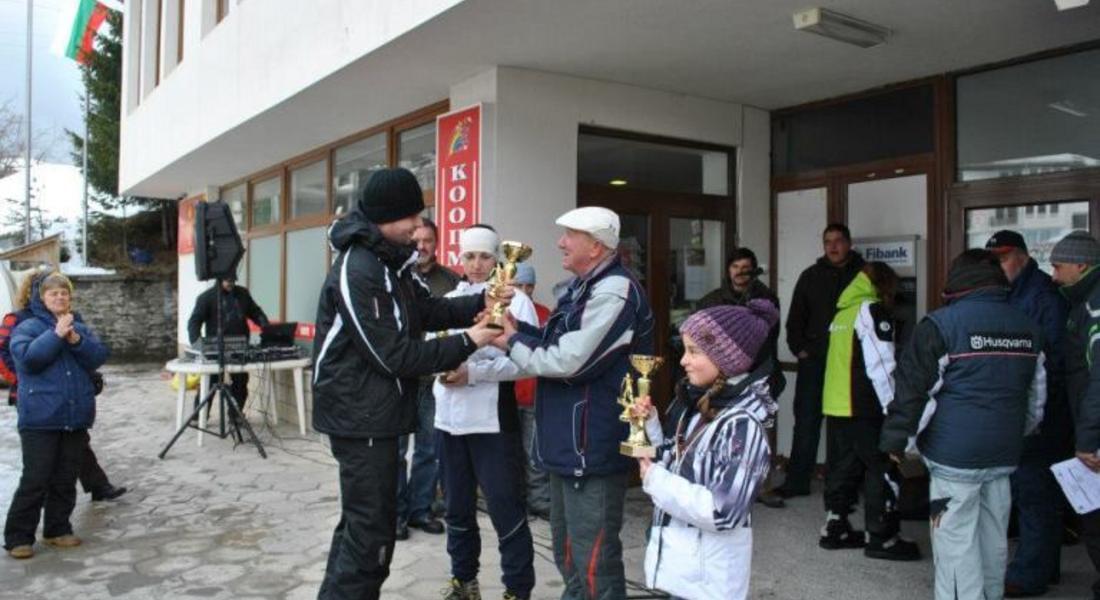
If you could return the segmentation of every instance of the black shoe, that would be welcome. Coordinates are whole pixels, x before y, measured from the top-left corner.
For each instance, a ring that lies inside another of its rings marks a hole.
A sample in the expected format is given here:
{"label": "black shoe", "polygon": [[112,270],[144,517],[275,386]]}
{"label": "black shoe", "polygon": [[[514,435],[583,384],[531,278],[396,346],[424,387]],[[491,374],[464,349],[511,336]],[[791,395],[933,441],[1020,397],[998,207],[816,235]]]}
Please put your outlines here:
{"label": "black shoe", "polygon": [[1046,594],[1048,590],[1044,589],[1038,591],[1032,590],[1028,590],[1010,583],[1006,583],[1004,590],[1004,597],[1009,598],[1015,598],[1038,597]]}
{"label": "black shoe", "polygon": [[920,560],[921,554],[918,545],[911,541],[903,539],[898,536],[892,538],[884,542],[870,541],[864,549],[864,555],[869,558],[898,561],[915,561]]}
{"label": "black shoe", "polygon": [[91,492],[91,500],[94,502],[106,500],[114,500],[127,492],[127,487],[118,487],[108,484],[104,487]]}
{"label": "black shoe", "polygon": [[783,486],[773,489],[774,496],[775,495],[782,499],[787,499],[796,497],[809,496],[810,494],[810,490],[793,490]]}
{"label": "black shoe", "polygon": [[408,524],[402,522],[397,525],[395,536],[396,541],[404,541],[409,539],[410,535]]}
{"label": "black shoe", "polygon": [[414,527],[426,533],[438,535],[445,532],[445,528],[442,522],[432,517],[423,520],[409,521],[406,527]]}
{"label": "black shoe", "polygon": [[852,528],[846,516],[839,516],[833,513],[828,513],[826,525],[822,528],[819,540],[819,546],[824,549],[830,550],[863,548],[866,544],[866,540],[863,532]]}
{"label": "black shoe", "polygon": [[786,506],[785,501],[782,496],[781,496],[773,490],[761,493],[757,499],[758,502],[770,508],[783,508]]}

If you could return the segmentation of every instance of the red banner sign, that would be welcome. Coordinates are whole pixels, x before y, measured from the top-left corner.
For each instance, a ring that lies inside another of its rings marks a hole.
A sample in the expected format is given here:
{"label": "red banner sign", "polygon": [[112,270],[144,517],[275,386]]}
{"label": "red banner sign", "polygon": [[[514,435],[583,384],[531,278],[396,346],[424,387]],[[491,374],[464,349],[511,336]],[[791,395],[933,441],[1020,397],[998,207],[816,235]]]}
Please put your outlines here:
{"label": "red banner sign", "polygon": [[481,104],[438,116],[436,126],[436,155],[437,159],[435,201],[435,214],[438,231],[437,259],[440,264],[453,268],[459,266],[459,236],[462,231],[480,221]]}
{"label": "red banner sign", "polygon": [[203,200],[201,196],[180,200],[178,208],[178,223],[177,250],[179,255],[194,253],[194,227],[195,221],[196,203]]}

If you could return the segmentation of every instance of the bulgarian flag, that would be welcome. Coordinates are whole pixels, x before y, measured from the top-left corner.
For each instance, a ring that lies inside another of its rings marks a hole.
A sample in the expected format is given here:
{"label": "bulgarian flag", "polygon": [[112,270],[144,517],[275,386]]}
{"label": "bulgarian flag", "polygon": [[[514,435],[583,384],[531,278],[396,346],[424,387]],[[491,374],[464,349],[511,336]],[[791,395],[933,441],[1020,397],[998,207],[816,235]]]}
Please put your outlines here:
{"label": "bulgarian flag", "polygon": [[58,20],[58,28],[55,33],[53,49],[56,54],[63,55],[83,64],[94,50],[95,35],[104,24],[110,10],[122,11],[122,3],[118,0],[70,0],[65,6],[66,13]]}

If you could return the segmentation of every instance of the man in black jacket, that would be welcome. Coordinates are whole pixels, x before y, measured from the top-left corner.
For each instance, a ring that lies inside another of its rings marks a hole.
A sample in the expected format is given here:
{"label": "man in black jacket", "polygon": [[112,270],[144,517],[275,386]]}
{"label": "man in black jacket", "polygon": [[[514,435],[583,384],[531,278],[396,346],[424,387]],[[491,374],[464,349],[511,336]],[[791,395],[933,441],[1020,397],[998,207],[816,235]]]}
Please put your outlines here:
{"label": "man in black jacket", "polygon": [[[460,334],[425,341],[421,333],[471,325],[486,305],[487,294],[450,299],[432,298],[426,285],[412,274],[417,260],[412,237],[421,221],[419,214],[423,209],[422,191],[413,174],[406,169],[386,169],[375,173],[360,193],[356,208],[333,224],[329,232],[330,243],[338,253],[320,293],[313,358],[313,429],[329,435],[332,452],[339,465],[342,516],[335,530],[319,599],[377,599],[392,559],[397,521],[398,437],[416,431],[418,377],[456,368],[473,352],[500,334],[480,322]],[[512,296],[510,289],[502,294],[504,302]]]}
{"label": "man in black jacket", "polygon": [[[254,300],[246,287],[235,285],[235,278],[225,278],[217,281],[215,285],[222,285],[222,315],[223,332],[225,336],[249,336],[248,319],[262,327],[268,325],[269,321],[263,310]],[[213,285],[198,296],[188,323],[188,335],[190,344],[194,346],[202,336],[212,337],[217,335],[217,308],[218,290]],[[249,375],[245,373],[234,373],[230,375],[232,393],[243,411],[247,400]],[[215,380],[220,376],[214,375],[211,379]]]}
{"label": "man in black jacket", "polygon": [[785,483],[775,491],[783,497],[803,496],[810,494],[810,484],[816,462],[822,419],[822,397],[829,338],[829,327],[836,311],[836,304],[841,293],[860,271],[865,263],[861,256],[851,250],[850,230],[844,224],[828,224],[823,233],[824,256],[802,272],[795,286],[786,323],[786,336],[789,349],[799,359],[794,401],[794,429],[791,453]]}
{"label": "man in black jacket", "polygon": [[[768,300],[779,310],[779,299],[769,287],[758,279],[762,272],[758,265],[758,260],[754,252],[749,248],[741,247],[733,251],[728,259],[726,268],[728,279],[727,285],[710,292],[700,299],[697,308],[699,310],[721,305],[746,306],[749,300],[760,298]],[[759,352],[752,368],[753,373],[770,360],[769,391],[776,402],[787,384],[778,357],[779,323],[775,323]],[[770,508],[782,508],[785,504],[784,499],[772,487],[772,470],[769,475],[757,500]],[[774,458],[777,454],[776,425],[777,421],[773,421],[773,426],[768,429],[768,442]]]}
{"label": "man in black jacket", "polygon": [[[1094,307],[1100,306],[1100,242],[1084,231],[1073,231],[1054,246],[1049,259],[1053,267],[1053,280],[1061,286],[1061,291],[1071,305],[1064,339],[1066,391],[1074,421],[1074,439],[1076,457],[1094,472],[1100,473],[1100,360],[1096,359],[1100,317]],[[1100,509],[1081,516],[1082,538],[1095,569],[1100,573]],[[1093,599],[1100,600],[1100,578],[1092,585]]]}

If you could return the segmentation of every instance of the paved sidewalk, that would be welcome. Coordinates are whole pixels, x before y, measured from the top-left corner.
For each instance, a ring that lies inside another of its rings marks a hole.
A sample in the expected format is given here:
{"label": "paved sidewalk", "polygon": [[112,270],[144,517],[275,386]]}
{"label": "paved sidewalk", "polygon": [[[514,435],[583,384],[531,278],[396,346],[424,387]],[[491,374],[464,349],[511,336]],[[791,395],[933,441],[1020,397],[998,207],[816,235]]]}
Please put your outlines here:
{"label": "paved sidewalk", "polygon": [[[85,540],[83,547],[63,551],[36,545],[37,557],[23,562],[0,556],[0,598],[123,598],[296,599],[315,598],[338,513],[338,496],[335,464],[320,437],[300,437],[292,426],[258,427],[270,457],[263,461],[252,447],[207,437],[204,448],[197,448],[193,431],[183,436],[163,462],[155,457],[174,431],[174,395],[156,366],[108,369],[92,444],[113,482],[132,490],[115,502],[92,503],[81,493],[73,519],[75,532]],[[821,516],[819,495],[796,500],[784,511],[756,508],[753,598],[923,599],[931,597],[931,560],[902,564],[866,560],[857,552],[827,552],[817,548],[816,538]],[[410,541],[399,542],[383,599],[438,599],[449,573],[444,536],[433,536],[414,530]],[[21,469],[14,410],[0,409],[0,509],[5,515]],[[640,581],[649,506],[637,488],[630,493],[624,530],[628,579]],[[562,587],[553,564],[547,522],[532,522],[536,545],[537,598],[558,598]],[[1086,598],[1092,569],[1081,547],[1067,548],[1062,584],[1048,598]],[[482,515],[483,561],[481,581],[485,598],[500,598],[499,561],[490,524]],[[928,555],[927,525],[907,522],[906,532],[919,540]],[[631,597],[655,597],[634,586]]]}

